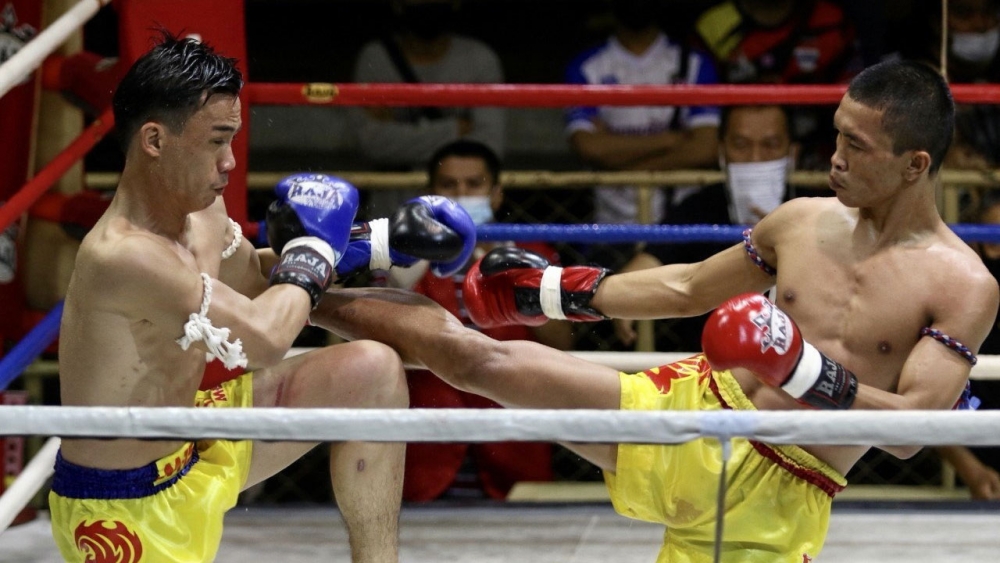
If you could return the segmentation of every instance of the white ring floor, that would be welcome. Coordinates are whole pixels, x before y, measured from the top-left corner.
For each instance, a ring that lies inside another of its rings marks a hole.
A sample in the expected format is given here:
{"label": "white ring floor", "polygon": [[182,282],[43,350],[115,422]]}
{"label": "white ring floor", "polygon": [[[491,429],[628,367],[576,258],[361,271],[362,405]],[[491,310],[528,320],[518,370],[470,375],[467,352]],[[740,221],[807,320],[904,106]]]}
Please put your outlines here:
{"label": "white ring floor", "polygon": [[[567,563],[654,562],[663,532],[662,527],[620,517],[604,504],[544,506],[509,504],[493,506],[425,506],[404,508],[401,518],[401,560],[405,563],[438,563],[563,562]],[[996,561],[1000,550],[1000,504],[980,504],[977,509],[849,508],[834,508],[827,544],[817,563],[859,563],[893,561],[924,562],[969,562]],[[217,561],[221,563],[246,563],[250,561],[281,561],[287,563],[314,561],[349,561],[346,535],[336,510],[320,508],[237,508],[228,515],[224,537]],[[48,521],[43,513],[38,520],[0,533],[0,561],[7,563],[53,563],[61,561],[49,535]]]}

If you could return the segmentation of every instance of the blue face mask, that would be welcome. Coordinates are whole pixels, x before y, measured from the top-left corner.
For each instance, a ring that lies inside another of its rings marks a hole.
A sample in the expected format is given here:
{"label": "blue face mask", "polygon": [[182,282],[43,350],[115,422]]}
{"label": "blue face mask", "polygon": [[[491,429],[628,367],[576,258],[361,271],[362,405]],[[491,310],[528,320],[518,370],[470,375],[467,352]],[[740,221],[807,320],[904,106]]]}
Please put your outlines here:
{"label": "blue face mask", "polygon": [[459,196],[454,199],[468,213],[476,226],[493,222],[494,217],[489,196]]}

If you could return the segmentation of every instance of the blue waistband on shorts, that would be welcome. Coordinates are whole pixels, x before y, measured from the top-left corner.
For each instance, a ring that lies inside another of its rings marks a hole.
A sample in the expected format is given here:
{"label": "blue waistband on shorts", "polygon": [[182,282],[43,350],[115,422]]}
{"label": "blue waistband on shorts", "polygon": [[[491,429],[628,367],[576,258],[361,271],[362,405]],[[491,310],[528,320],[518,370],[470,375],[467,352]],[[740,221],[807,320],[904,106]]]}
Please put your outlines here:
{"label": "blue waistband on shorts", "polygon": [[170,487],[186,474],[199,459],[196,448],[185,465],[164,481],[157,483],[158,471],[156,461],[134,469],[114,470],[99,469],[81,466],[65,460],[60,451],[57,455],[54,478],[52,484],[52,491],[65,498],[114,500],[144,498],[155,494]]}

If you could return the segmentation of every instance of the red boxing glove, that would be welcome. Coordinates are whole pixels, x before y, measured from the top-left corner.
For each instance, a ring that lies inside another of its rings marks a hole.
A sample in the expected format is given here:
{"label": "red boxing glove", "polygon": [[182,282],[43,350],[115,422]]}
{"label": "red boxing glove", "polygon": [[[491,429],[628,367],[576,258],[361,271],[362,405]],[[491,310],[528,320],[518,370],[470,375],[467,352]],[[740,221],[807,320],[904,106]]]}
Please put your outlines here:
{"label": "red boxing glove", "polygon": [[827,357],[803,339],[793,320],[762,295],[750,293],[731,298],[716,309],[707,320],[702,337],[702,346],[707,359],[714,370],[724,370],[736,367],[747,368],[767,385],[781,388],[804,404],[823,409],[848,409],[853,404],[857,391],[857,378],[841,365]]}
{"label": "red boxing glove", "polygon": [[517,325],[540,326],[550,319],[566,319],[576,321],[597,321],[608,318],[588,305],[599,284],[608,273],[605,268],[581,266],[562,268],[551,266],[545,258],[531,251],[514,247],[499,247],[489,252],[469,270],[463,285],[463,299],[470,319],[481,328]]}

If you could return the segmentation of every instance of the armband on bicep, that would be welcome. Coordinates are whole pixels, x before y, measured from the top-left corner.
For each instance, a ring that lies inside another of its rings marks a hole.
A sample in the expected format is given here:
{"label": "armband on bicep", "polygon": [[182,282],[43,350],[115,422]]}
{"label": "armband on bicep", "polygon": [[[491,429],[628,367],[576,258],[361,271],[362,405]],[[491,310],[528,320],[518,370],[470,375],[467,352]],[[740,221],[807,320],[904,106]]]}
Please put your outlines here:
{"label": "armband on bicep", "polygon": [[227,369],[233,369],[237,367],[247,367],[248,359],[242,348],[242,344],[239,338],[229,343],[230,329],[213,327],[211,320],[207,316],[211,300],[212,288],[212,279],[205,273],[201,273],[203,284],[203,299],[199,312],[191,314],[188,321],[183,325],[184,335],[176,340],[177,344],[185,351],[193,344],[200,341],[204,343],[208,349],[205,360],[210,362],[213,358],[221,360]]}
{"label": "armband on bicep", "polygon": [[242,230],[239,224],[231,218],[229,218],[230,225],[232,226],[233,232],[233,239],[226,249],[224,249],[221,256],[223,260],[225,260],[233,256],[237,251],[242,243],[243,238],[242,234]]}
{"label": "armband on bicep", "polygon": [[752,233],[752,228],[747,228],[743,233],[744,248],[748,256],[757,267],[769,276],[776,276],[777,272],[776,268],[769,264],[760,257],[752,241],[751,235]]}
{"label": "armband on bicep", "polygon": [[[943,344],[960,355],[972,366],[977,365],[978,359],[974,353],[966,346],[957,340],[947,335],[939,330],[928,327],[923,327],[920,332],[921,337],[928,336],[937,341]],[[978,408],[981,403],[980,399],[971,393],[971,387],[968,380],[962,393],[953,408],[955,410],[974,410]]]}

